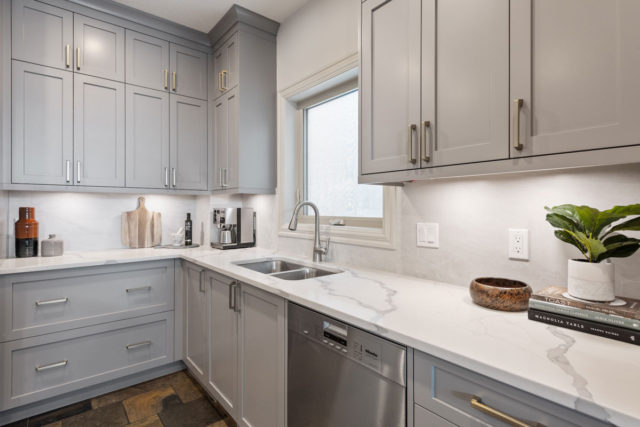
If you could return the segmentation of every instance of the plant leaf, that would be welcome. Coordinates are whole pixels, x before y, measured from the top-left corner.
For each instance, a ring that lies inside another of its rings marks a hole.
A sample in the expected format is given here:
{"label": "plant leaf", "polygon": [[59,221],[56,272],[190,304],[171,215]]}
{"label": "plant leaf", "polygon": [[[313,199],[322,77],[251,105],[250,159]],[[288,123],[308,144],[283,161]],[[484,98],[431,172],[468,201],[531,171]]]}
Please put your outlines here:
{"label": "plant leaf", "polygon": [[640,242],[629,241],[629,242],[620,243],[615,245],[610,249],[609,248],[603,253],[599,255],[597,262],[600,262],[606,259],[611,258],[621,258],[628,257],[634,254],[640,247]]}
{"label": "plant leaf", "polygon": [[612,227],[603,235],[603,237],[608,235],[611,233],[618,231],[640,231],[640,217],[637,217],[630,220],[623,222]]}
{"label": "plant leaf", "polygon": [[591,238],[585,234],[581,232],[574,233],[579,240],[582,245],[584,245],[587,249],[587,258],[589,262],[595,262],[602,253],[606,252],[606,248],[600,240]]}
{"label": "plant leaf", "polygon": [[571,233],[565,230],[555,230],[554,235],[560,240],[566,243],[570,244],[574,246],[586,257],[587,248],[581,244],[579,240],[574,237]]}
{"label": "plant leaf", "polygon": [[[628,216],[640,215],[640,204],[633,204],[635,205],[620,206],[616,206],[610,209],[601,212],[596,219],[596,222],[593,233],[594,237],[599,235],[604,229],[604,228],[613,223]],[[615,230],[609,229],[601,238],[613,232]],[[623,230],[626,228],[621,228],[618,230]]]}
{"label": "plant leaf", "polygon": [[546,215],[546,221],[550,223],[554,227],[562,229],[567,229],[573,231],[580,231],[583,229],[577,225],[571,218],[560,214],[554,213],[550,213]]}
{"label": "plant leaf", "polygon": [[567,218],[571,220],[575,225],[576,230],[584,232],[587,232],[586,225],[578,212],[578,207],[575,205],[567,204],[556,206],[551,208],[545,207],[545,209],[551,213],[559,215]]}

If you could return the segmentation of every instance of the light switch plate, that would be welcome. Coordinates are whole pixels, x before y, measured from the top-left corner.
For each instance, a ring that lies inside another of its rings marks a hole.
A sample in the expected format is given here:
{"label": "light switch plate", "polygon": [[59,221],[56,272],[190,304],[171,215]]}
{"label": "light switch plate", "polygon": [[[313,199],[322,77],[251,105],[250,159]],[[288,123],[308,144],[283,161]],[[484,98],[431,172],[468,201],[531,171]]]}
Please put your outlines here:
{"label": "light switch plate", "polygon": [[439,248],[439,223],[417,223],[417,246],[420,247]]}
{"label": "light switch plate", "polygon": [[509,229],[509,258],[516,260],[529,260],[529,233],[528,229]]}

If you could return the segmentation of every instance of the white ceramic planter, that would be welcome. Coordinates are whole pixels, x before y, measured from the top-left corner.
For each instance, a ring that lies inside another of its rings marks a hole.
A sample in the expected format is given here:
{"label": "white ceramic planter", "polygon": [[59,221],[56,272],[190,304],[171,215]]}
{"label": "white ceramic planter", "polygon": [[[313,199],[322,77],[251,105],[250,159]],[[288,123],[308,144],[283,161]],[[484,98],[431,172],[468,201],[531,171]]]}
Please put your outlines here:
{"label": "white ceramic planter", "polygon": [[571,296],[582,299],[601,302],[609,302],[615,299],[615,291],[614,284],[615,280],[614,271],[614,266],[609,260],[599,263],[592,263],[570,259],[568,262],[568,292]]}

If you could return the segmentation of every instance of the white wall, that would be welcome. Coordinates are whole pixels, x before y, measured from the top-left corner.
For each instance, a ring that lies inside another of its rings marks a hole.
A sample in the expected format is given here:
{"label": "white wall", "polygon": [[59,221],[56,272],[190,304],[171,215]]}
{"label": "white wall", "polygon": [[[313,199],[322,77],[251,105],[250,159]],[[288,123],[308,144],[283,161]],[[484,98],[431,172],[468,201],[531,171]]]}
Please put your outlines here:
{"label": "white wall", "polygon": [[[551,285],[563,285],[566,281],[566,259],[579,255],[576,250],[557,240],[545,220],[544,206],[564,203],[587,204],[604,210],[618,204],[640,203],[640,165],[613,167],[432,181],[408,184],[399,190],[398,219],[395,231],[397,242],[396,251],[332,244],[330,250],[330,260],[351,265],[380,269],[467,286],[472,278],[483,276],[503,276],[526,281],[536,289]],[[278,37],[278,88],[282,90],[357,51],[357,30],[360,0],[317,0],[311,2],[282,24]],[[244,205],[256,207],[258,214],[258,245],[298,255],[311,256],[312,242],[308,240],[279,237],[278,196],[246,196]],[[640,253],[631,258],[616,260],[618,294],[640,297]],[[528,228],[530,232],[530,262],[512,261],[507,258],[507,228]],[[440,249],[416,248],[416,222],[438,222],[440,226]]]}

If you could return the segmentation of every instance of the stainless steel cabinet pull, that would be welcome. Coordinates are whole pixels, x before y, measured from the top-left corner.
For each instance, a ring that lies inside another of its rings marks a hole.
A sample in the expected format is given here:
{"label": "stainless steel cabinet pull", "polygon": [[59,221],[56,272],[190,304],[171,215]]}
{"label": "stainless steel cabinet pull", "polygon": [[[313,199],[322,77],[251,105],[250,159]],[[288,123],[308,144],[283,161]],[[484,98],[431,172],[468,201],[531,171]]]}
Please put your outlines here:
{"label": "stainless steel cabinet pull", "polygon": [[236,282],[232,282],[229,286],[229,297],[228,295],[229,301],[228,300],[229,309],[235,310],[235,290]]}
{"label": "stainless steel cabinet pull", "polygon": [[224,92],[224,90],[222,86],[222,72],[219,72],[218,77],[218,88],[219,92]]}
{"label": "stainless steel cabinet pull", "polygon": [[67,303],[70,299],[65,297],[65,298],[54,299],[50,300],[40,301],[36,301],[35,304],[37,307],[49,305],[62,304]]}
{"label": "stainless steel cabinet pull", "polygon": [[81,162],[79,161],[77,161],[77,183],[80,183],[81,181]]}
{"label": "stainless steel cabinet pull", "polygon": [[168,187],[169,185],[169,174],[168,167],[166,167],[164,168],[165,178],[165,187]]}
{"label": "stainless steel cabinet pull", "polygon": [[199,291],[203,293],[207,292],[206,291],[204,277],[205,270],[201,270],[199,273]]}
{"label": "stainless steel cabinet pull", "polygon": [[76,66],[77,70],[79,70],[81,69],[80,58],[80,47],[76,48]]}
{"label": "stainless steel cabinet pull", "polygon": [[426,141],[427,135],[427,128],[430,128],[430,121],[422,121],[421,130],[421,157],[422,161],[426,162],[430,162],[430,157],[428,149]]}
{"label": "stainless steel cabinet pull", "polygon": [[38,372],[46,371],[47,370],[62,367],[66,367],[67,363],[68,365],[68,360],[63,360],[58,362],[57,362],[46,365],[36,366],[35,371]]}
{"label": "stainless steel cabinet pull", "polygon": [[68,44],[67,43],[66,48],[66,67],[69,68],[70,66],[70,45]]}
{"label": "stainless steel cabinet pull", "polygon": [[523,99],[514,99],[513,104],[513,147],[517,150],[523,150],[523,145],[520,141],[520,113],[523,103]]}
{"label": "stainless steel cabinet pull", "polygon": [[223,187],[222,172],[222,168],[219,168],[219,181],[220,187]]}
{"label": "stainless steel cabinet pull", "polygon": [[176,71],[172,72],[172,90],[175,91],[176,91]]}
{"label": "stainless steel cabinet pull", "polygon": [[415,124],[410,124],[408,130],[408,140],[409,158],[409,162],[413,164],[415,164],[417,160],[416,159],[413,154],[413,136],[414,132],[417,128]]}
{"label": "stainless steel cabinet pull", "polygon": [[227,76],[228,72],[227,70],[223,70],[221,71],[222,77],[222,91],[226,91],[228,88],[226,84],[227,84],[227,80],[226,76]]}
{"label": "stainless steel cabinet pull", "polygon": [[152,344],[152,341],[150,340],[146,341],[145,341],[137,343],[126,345],[126,349],[129,350],[145,346],[148,346]]}
{"label": "stainless steel cabinet pull", "polygon": [[223,169],[224,175],[224,177],[223,186],[226,187],[228,186],[228,169],[226,168]]}
{"label": "stainless steel cabinet pull", "polygon": [[71,180],[70,173],[70,161],[68,160],[66,160],[66,181],[68,184]]}
{"label": "stainless steel cabinet pull", "polygon": [[531,427],[535,425],[537,427],[546,427],[543,425],[538,423],[534,424],[529,424],[512,417],[498,410],[486,405],[482,403],[481,399],[477,397],[473,397],[470,401],[471,407],[480,411],[486,414],[511,426],[518,427]]}
{"label": "stainless steel cabinet pull", "polygon": [[168,69],[165,69],[164,72],[164,89],[168,89]]}
{"label": "stainless steel cabinet pull", "polygon": [[141,286],[143,287],[130,288],[126,289],[126,292],[129,293],[141,291],[149,291],[152,289],[151,286]]}
{"label": "stainless steel cabinet pull", "polygon": [[172,168],[172,183],[173,187],[176,187],[176,169],[174,168]]}
{"label": "stainless steel cabinet pull", "polygon": [[240,285],[236,280],[234,287],[235,292],[234,293],[234,311],[236,312],[240,312],[241,308],[239,303],[241,300]]}

